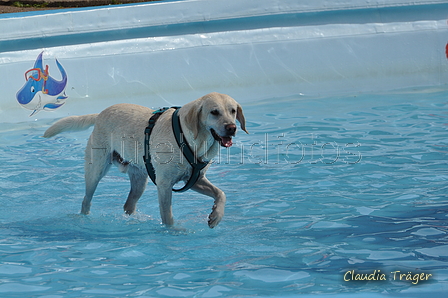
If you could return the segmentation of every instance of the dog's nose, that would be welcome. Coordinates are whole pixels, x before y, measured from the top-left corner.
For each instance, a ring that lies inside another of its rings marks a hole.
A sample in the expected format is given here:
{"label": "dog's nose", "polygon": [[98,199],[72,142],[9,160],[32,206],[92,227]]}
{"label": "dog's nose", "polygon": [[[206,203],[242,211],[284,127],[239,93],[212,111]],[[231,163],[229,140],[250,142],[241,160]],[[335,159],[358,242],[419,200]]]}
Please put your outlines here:
{"label": "dog's nose", "polygon": [[237,128],[235,124],[229,124],[225,126],[225,128],[227,135],[234,135],[236,131]]}

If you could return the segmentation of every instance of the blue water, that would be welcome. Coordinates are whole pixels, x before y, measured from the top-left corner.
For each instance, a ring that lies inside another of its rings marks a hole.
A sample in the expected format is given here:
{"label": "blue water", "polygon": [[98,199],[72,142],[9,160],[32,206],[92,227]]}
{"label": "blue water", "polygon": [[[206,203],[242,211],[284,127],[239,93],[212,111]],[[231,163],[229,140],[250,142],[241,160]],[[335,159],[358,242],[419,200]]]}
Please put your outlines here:
{"label": "blue water", "polygon": [[[40,137],[52,121],[42,120],[26,123],[0,125],[0,195],[0,297],[17,297],[262,297],[360,297],[419,297],[444,297],[448,291],[448,98],[448,90],[406,90],[397,93],[326,98],[308,98],[304,96],[273,99],[243,106],[251,135],[239,132],[230,151],[223,148],[208,173],[209,179],[227,193],[226,217],[213,231],[207,227],[207,216],[212,206],[212,199],[190,191],[174,195],[175,229],[168,229],[160,224],[155,186],[149,185],[139,203],[137,214],[129,217],[121,213],[129,188],[127,177],[114,167],[100,184],[93,201],[92,214],[88,216],[79,215],[84,190],[83,169],[84,150],[90,131],[63,134],[51,139]],[[386,281],[352,281],[347,271],[368,274],[376,271],[385,274]],[[390,272],[429,274],[428,280],[415,284]]]}

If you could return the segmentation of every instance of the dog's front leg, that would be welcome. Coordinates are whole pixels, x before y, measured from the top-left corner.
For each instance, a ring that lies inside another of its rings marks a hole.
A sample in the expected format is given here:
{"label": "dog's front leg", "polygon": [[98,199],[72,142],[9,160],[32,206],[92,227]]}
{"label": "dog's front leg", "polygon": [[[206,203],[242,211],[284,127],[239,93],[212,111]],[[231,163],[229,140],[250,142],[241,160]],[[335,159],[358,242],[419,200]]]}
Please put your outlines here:
{"label": "dog's front leg", "polygon": [[214,204],[212,209],[212,213],[209,216],[208,224],[210,228],[216,227],[224,216],[224,212],[226,200],[226,197],[224,192],[215,186],[203,175],[192,188],[194,190],[200,193],[214,198]]}
{"label": "dog's front leg", "polygon": [[158,192],[158,197],[161,219],[162,217],[162,223],[168,226],[170,226],[174,224],[173,214],[172,213],[172,187],[170,187],[166,186],[168,185],[158,184],[157,188]]}

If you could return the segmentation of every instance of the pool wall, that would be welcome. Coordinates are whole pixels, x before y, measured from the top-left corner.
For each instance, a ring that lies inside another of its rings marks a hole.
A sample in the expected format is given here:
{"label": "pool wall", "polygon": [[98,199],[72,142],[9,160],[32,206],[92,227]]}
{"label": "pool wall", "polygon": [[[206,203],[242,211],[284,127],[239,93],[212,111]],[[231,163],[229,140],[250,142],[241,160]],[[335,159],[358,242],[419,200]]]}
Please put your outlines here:
{"label": "pool wall", "polygon": [[[380,92],[411,87],[445,85],[448,81],[448,64],[446,50],[448,38],[448,3],[444,1],[418,1],[390,0],[386,1],[342,0],[331,1],[265,0],[186,0],[182,1],[164,1],[139,4],[0,15],[0,122],[27,122],[45,118],[57,118],[69,115],[98,112],[111,104],[129,102],[154,107],[183,104],[212,91],[228,93],[243,104],[272,98],[309,96],[313,97],[370,92]],[[54,78],[53,85],[38,86],[39,66],[41,76]],[[35,63],[41,53],[41,66]]]}

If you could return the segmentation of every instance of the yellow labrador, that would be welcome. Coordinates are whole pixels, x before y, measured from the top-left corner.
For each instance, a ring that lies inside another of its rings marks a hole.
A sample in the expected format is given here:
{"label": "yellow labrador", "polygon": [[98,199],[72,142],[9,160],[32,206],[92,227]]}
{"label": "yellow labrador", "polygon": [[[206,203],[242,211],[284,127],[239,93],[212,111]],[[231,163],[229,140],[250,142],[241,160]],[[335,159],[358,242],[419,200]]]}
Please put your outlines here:
{"label": "yellow labrador", "polygon": [[[128,173],[131,184],[131,189],[124,207],[126,213],[131,214],[135,211],[137,202],[143,193],[148,181],[148,175],[145,165],[144,155],[145,151],[145,129],[148,125],[148,121],[153,115],[153,110],[142,106],[131,104],[117,104],[106,109],[99,114],[93,114],[82,116],[72,116],[61,119],[45,131],[44,137],[48,138],[64,131],[72,131],[83,130],[94,125],[94,129],[89,139],[85,154],[85,173],[86,191],[82,206],[81,214],[89,214],[93,195],[99,182],[108,171],[112,163],[116,164],[122,172]],[[181,107],[177,112],[183,132],[183,137],[190,148],[194,148],[194,154],[199,162],[207,162],[217,155],[220,146],[228,147],[232,146],[232,138],[236,132],[235,120],[239,121],[242,130],[248,133],[245,127],[245,120],[241,106],[234,99],[227,95],[216,93],[210,93]],[[175,109],[171,108],[162,113],[155,123],[150,138],[151,140],[147,147],[155,174],[155,182],[157,186],[160,211],[162,222],[167,225],[173,225],[172,204],[172,188],[178,181],[188,181],[192,173],[192,166],[184,160],[183,148],[179,148],[173,131],[172,118]],[[226,199],[225,193],[212,184],[205,176],[210,163],[201,170],[197,181],[191,188],[200,193],[214,198],[214,204],[208,222],[210,228],[215,227],[223,218]]]}

